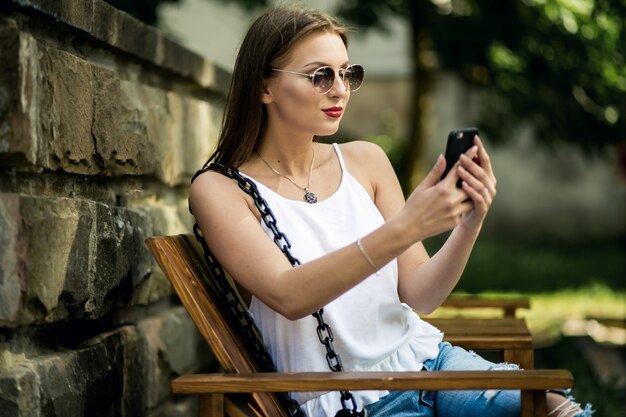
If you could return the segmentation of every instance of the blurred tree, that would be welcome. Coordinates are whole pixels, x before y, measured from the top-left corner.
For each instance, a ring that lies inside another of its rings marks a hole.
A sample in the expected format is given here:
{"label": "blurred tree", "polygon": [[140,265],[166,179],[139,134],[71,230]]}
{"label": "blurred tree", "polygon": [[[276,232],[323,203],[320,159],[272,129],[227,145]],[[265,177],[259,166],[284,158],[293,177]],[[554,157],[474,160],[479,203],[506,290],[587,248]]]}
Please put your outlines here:
{"label": "blurred tree", "polygon": [[447,69],[459,75],[468,83],[480,86],[494,98],[481,104],[483,111],[477,124],[493,141],[504,142],[512,130],[522,122],[531,122],[537,141],[549,146],[559,142],[573,144],[590,153],[597,153],[616,145],[623,159],[626,150],[626,0],[346,0],[340,4],[338,11],[343,17],[364,27],[384,27],[385,16],[396,15],[407,17],[412,28],[412,49],[415,65],[414,126],[412,136],[401,153],[407,157],[400,164],[403,186],[409,187],[411,175],[420,174],[416,162],[422,148],[424,119],[437,68]]}
{"label": "blurred tree", "polygon": [[[537,141],[548,146],[558,143],[574,144],[591,154],[616,146],[621,152],[621,164],[626,161],[626,0],[346,0],[337,3],[337,13],[346,20],[363,28],[386,29],[387,16],[399,16],[408,19],[411,29],[414,82],[411,137],[401,142],[400,159],[395,167],[406,190],[417,180],[422,171],[420,164],[431,97],[438,69],[445,69],[457,74],[472,85],[480,86],[491,98],[480,105],[483,110],[477,125],[493,141],[504,142],[514,128],[523,122],[531,122]],[[148,19],[155,19],[157,3],[176,0],[143,0],[135,2],[107,0],[118,7],[132,6],[138,14],[145,13]],[[247,10],[270,5],[271,0],[219,0],[225,3],[235,2]]]}

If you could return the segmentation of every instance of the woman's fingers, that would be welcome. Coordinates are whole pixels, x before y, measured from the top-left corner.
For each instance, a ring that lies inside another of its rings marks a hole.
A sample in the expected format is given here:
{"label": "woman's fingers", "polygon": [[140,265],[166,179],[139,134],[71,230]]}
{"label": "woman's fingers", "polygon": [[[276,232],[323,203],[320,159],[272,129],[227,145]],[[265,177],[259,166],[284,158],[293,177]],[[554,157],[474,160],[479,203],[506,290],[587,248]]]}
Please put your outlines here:
{"label": "woman's fingers", "polygon": [[445,169],[446,162],[444,157],[440,154],[437,159],[434,165],[426,176],[418,186],[417,188],[427,188],[436,185],[439,180]]}
{"label": "woman's fingers", "polygon": [[491,163],[490,158],[482,142],[477,135],[474,140],[476,145],[478,148],[478,154],[477,152],[478,160],[478,164],[482,167],[489,177],[491,182],[495,188],[497,182],[492,167]]}
{"label": "woman's fingers", "polygon": [[479,189],[483,187],[487,188],[493,198],[495,195],[495,178],[492,173],[491,173],[465,155],[462,155],[460,159],[461,165],[458,169],[460,178],[465,181],[469,182],[471,186]]}
{"label": "woman's fingers", "polygon": [[[446,186],[452,184],[456,184],[459,177],[458,173],[458,169],[461,165],[461,159],[459,159],[453,166],[447,175],[441,182],[446,182]],[[477,156],[478,148],[477,146],[474,146],[460,156],[463,157],[470,158],[470,160]]]}
{"label": "woman's fingers", "polygon": [[462,186],[465,191],[473,202],[475,207],[481,207],[485,213],[490,206],[493,200],[493,198],[487,187],[481,186],[476,187],[471,185],[469,181],[463,181]]}
{"label": "woman's fingers", "polygon": [[462,180],[470,182],[470,185],[477,186],[481,185],[488,188],[491,191],[495,190],[495,186],[493,183],[492,179],[484,169],[479,165],[475,162],[463,156],[461,158],[461,165],[458,169],[459,173],[459,176]]}
{"label": "woman's fingers", "polygon": [[493,174],[492,166],[491,165],[490,158],[482,142],[478,136],[475,136],[474,142],[478,148],[478,155],[479,163],[483,168],[487,172]]}

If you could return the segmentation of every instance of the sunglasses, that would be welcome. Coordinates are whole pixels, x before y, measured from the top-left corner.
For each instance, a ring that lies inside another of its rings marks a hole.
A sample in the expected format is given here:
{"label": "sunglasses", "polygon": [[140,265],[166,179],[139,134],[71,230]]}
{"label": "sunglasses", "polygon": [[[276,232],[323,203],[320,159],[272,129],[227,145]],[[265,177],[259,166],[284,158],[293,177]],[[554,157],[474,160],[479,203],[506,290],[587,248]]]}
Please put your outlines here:
{"label": "sunglasses", "polygon": [[362,66],[354,64],[338,70],[337,73],[331,66],[325,66],[318,68],[311,73],[304,73],[274,68],[271,69],[275,71],[305,76],[310,78],[314,88],[319,93],[324,94],[331,90],[335,82],[336,72],[343,81],[346,88],[353,92],[358,90],[362,85],[364,77],[364,70]]}

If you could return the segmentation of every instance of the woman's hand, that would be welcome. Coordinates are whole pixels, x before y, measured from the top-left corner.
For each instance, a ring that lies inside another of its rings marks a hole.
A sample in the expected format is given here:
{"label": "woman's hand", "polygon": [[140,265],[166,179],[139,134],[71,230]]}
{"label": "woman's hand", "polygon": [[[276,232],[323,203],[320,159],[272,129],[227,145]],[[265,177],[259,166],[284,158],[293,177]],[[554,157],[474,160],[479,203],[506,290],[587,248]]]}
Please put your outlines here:
{"label": "woman's hand", "polygon": [[[418,233],[415,240],[421,240],[450,230],[458,225],[468,212],[472,211],[474,206],[473,200],[465,189],[455,187],[459,177],[458,170],[462,162],[458,161],[446,177],[440,181],[441,176],[445,169],[445,159],[440,154],[435,165],[420,184],[407,199],[404,213],[409,220],[409,229]],[[466,153],[470,159],[477,156],[478,147],[475,146]]]}
{"label": "woman's hand", "polygon": [[462,181],[462,188],[473,203],[473,208],[463,214],[461,224],[471,230],[476,230],[480,228],[496,194],[496,179],[492,169],[489,157],[479,137],[477,135],[474,139],[475,148],[478,150],[474,159],[470,153],[471,150],[461,156],[459,161],[460,165],[456,169],[459,177]]}

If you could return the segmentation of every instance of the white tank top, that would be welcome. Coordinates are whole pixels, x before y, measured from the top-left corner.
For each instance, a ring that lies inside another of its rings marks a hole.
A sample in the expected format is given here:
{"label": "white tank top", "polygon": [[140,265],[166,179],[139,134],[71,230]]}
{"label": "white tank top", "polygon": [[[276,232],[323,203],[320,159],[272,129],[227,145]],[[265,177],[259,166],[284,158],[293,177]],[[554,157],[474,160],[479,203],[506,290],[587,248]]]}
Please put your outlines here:
{"label": "white tank top", "polygon": [[[324,319],[331,327],[334,337],[333,343],[346,371],[420,371],[424,360],[436,358],[442,337],[441,331],[420,319],[407,305],[399,301],[397,263],[393,261],[324,307]],[[355,242],[360,237],[367,235],[384,223],[383,217],[361,184],[348,172],[337,144],[333,144],[342,170],[342,181],[335,193],[325,200],[312,204],[285,198],[253,179],[276,218],[278,227],[290,240],[292,254],[304,263]],[[292,322],[267,306],[256,297],[252,297],[249,312],[254,319],[262,334],[264,342],[279,372],[318,371],[329,371],[325,348],[318,339],[316,320],[312,315]],[[307,392],[291,394],[301,405],[307,416],[314,417],[334,416],[341,405],[339,392]],[[359,409],[386,395],[388,391],[353,391]],[[262,224],[267,234],[273,238],[272,232]]]}

